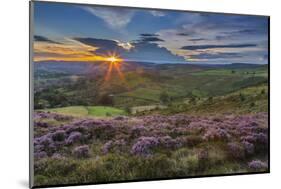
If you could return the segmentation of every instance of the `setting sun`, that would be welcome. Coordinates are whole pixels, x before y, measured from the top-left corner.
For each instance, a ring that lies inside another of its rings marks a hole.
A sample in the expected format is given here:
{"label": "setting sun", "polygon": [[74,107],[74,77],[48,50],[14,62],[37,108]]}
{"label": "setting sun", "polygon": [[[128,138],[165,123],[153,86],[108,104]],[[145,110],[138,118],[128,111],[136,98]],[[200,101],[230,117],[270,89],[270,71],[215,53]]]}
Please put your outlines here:
{"label": "setting sun", "polygon": [[[29,105],[30,160],[30,187],[53,187],[108,183],[170,179],[266,173],[270,173],[270,98],[270,45],[270,16],[191,11],[112,6],[88,4],[75,4],[38,1],[30,1],[30,46],[29,72]],[[21,41],[11,40],[11,61],[21,52],[19,46]],[[5,82],[12,81],[17,75],[11,72]],[[16,105],[12,99],[6,102],[12,108]],[[14,84],[13,88],[17,89],[21,87]],[[20,149],[12,149],[20,154]],[[15,119],[22,115],[14,114]],[[13,36],[21,32],[17,31]]]}
{"label": "setting sun", "polygon": [[121,60],[121,59],[114,56],[110,56],[112,57],[107,58],[107,62],[108,61],[112,63],[114,62],[114,63],[122,61]]}
{"label": "setting sun", "polygon": [[121,70],[121,66],[122,66],[123,59],[118,56],[115,52],[111,53],[108,53],[108,57],[106,58],[105,59],[108,64],[107,73],[106,71],[105,77],[105,81],[111,80],[110,79],[112,75],[113,71],[116,71],[121,79],[124,80],[124,76]]}

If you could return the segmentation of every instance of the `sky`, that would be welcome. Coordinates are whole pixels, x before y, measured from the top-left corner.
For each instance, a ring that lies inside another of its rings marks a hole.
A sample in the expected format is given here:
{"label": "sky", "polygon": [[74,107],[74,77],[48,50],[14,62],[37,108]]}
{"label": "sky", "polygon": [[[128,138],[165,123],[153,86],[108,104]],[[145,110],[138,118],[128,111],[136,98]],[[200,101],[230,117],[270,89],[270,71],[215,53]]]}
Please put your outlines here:
{"label": "sky", "polygon": [[160,10],[113,7],[71,4],[34,2],[34,62],[47,61],[86,62],[96,62],[105,61],[112,56],[116,56],[125,61],[151,62],[160,64],[165,63],[219,64],[239,63],[268,64],[268,18],[260,16],[252,16],[208,13],[199,13],[182,11]]}

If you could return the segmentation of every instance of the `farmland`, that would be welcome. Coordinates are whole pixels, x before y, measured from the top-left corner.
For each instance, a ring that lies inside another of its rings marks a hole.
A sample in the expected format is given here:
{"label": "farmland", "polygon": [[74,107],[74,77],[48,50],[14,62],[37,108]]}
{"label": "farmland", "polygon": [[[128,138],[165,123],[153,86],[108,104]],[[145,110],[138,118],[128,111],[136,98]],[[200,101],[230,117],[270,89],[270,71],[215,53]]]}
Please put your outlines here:
{"label": "farmland", "polygon": [[100,117],[111,116],[124,115],[126,114],[123,110],[111,107],[101,106],[68,106],[70,107],[56,108],[44,110],[47,111],[53,112],[65,115],[77,116],[78,117],[83,116],[88,117],[86,116],[92,117],[90,116],[96,117],[94,116]]}
{"label": "farmland", "polygon": [[269,62],[270,58],[269,45],[269,17],[261,16],[184,11],[139,9],[130,7],[106,7],[100,6],[56,3],[32,2],[30,7],[32,26],[30,44],[31,77],[30,82],[31,109],[30,116],[34,118],[31,122],[30,175],[30,187],[42,187],[149,180],[258,173],[269,173],[269,96]]}
{"label": "farmland", "polygon": [[239,173],[254,172],[268,172],[268,156],[268,67],[264,65],[221,65],[215,66],[174,64],[170,65],[144,64],[133,62],[128,68],[126,64],[122,67],[122,79],[117,72],[113,72],[110,78],[105,81],[104,77],[105,73],[104,69],[98,65],[75,64],[73,69],[68,65],[68,69],[64,69],[65,64],[55,63],[36,63],[35,68],[35,89],[34,134],[35,182],[39,185],[50,185],[94,182],[95,183],[131,180],[167,178]]}

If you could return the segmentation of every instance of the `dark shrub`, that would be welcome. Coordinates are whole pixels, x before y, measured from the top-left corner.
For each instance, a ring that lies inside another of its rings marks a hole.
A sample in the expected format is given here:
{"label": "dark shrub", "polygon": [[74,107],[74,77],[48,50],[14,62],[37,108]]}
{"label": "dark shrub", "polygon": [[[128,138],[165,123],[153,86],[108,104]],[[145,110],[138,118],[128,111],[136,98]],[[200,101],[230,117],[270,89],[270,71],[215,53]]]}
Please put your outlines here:
{"label": "dark shrub", "polygon": [[46,122],[39,121],[35,121],[34,124],[35,128],[36,127],[48,128],[49,126],[50,125]]}
{"label": "dark shrub", "polygon": [[72,119],[74,117],[71,116],[58,114],[54,114],[54,119],[58,121],[67,121]]}
{"label": "dark shrub", "polygon": [[231,142],[232,143],[228,143],[227,146],[228,153],[231,158],[238,159],[243,159],[245,156],[245,151],[243,147],[237,143]]}
{"label": "dark shrub", "polygon": [[193,147],[201,143],[202,141],[203,143],[203,140],[201,136],[193,135],[189,135],[191,136],[180,137],[179,139],[183,145],[185,145],[189,147]]}
{"label": "dark shrub", "polygon": [[43,158],[44,158],[48,157],[47,153],[45,151],[42,151],[34,153],[34,158],[40,158],[38,159]]}
{"label": "dark shrub", "polygon": [[144,134],[146,130],[144,126],[142,125],[138,125],[134,126],[130,129],[131,137],[134,138],[139,137]]}
{"label": "dark shrub", "polygon": [[243,141],[242,144],[244,148],[247,155],[251,155],[254,154],[255,146],[253,144],[246,141]]}
{"label": "dark shrub", "polygon": [[204,140],[207,141],[214,141],[219,140],[226,141],[230,138],[230,134],[224,129],[218,128],[211,128],[207,130],[203,137]]}
{"label": "dark shrub", "polygon": [[161,147],[169,149],[174,149],[182,146],[182,144],[180,140],[174,139],[169,136],[165,136],[163,137],[159,137],[158,140],[161,146]]}
{"label": "dark shrub", "polygon": [[170,98],[168,94],[166,93],[168,92],[162,92],[159,97],[159,100],[164,104],[168,103],[170,100]]}
{"label": "dark shrub", "polygon": [[62,155],[58,153],[54,153],[51,158],[61,160],[61,159],[65,159]]}
{"label": "dark shrub", "polygon": [[108,106],[113,106],[114,105],[114,101],[112,96],[106,94],[106,95],[101,96],[98,100],[98,104]]}
{"label": "dark shrub", "polygon": [[244,94],[240,93],[239,95],[240,99],[241,102],[242,100],[242,102],[246,100],[244,99],[246,99]]}
{"label": "dark shrub", "polygon": [[64,141],[64,140],[66,136],[66,132],[63,130],[59,130],[55,132],[52,134],[52,139],[55,141]]}
{"label": "dark shrub", "polygon": [[209,163],[209,153],[207,149],[202,149],[198,152],[197,156],[198,160],[198,167],[201,171],[202,170],[209,168],[207,167]]}
{"label": "dark shrub", "polygon": [[127,117],[123,116],[118,116],[114,117],[114,120],[117,120],[122,121],[127,119]]}
{"label": "dark shrub", "polygon": [[125,140],[123,139],[119,139],[121,140],[117,140],[113,141],[111,140],[107,142],[103,145],[102,149],[101,149],[103,154],[106,154],[112,151],[119,152],[124,151],[126,147],[126,143],[127,144]]}

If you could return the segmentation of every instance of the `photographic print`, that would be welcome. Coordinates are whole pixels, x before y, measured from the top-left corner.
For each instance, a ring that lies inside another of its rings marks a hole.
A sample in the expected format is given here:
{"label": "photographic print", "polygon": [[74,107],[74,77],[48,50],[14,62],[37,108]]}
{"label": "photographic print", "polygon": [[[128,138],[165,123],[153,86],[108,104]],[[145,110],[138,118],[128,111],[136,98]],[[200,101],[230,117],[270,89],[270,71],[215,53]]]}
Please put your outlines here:
{"label": "photographic print", "polygon": [[31,110],[31,148],[30,156],[31,164],[31,187],[39,187],[155,180],[260,173],[269,173],[269,17],[263,16],[169,10],[48,2],[32,1],[30,9],[31,55],[30,60]]}

